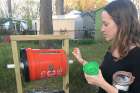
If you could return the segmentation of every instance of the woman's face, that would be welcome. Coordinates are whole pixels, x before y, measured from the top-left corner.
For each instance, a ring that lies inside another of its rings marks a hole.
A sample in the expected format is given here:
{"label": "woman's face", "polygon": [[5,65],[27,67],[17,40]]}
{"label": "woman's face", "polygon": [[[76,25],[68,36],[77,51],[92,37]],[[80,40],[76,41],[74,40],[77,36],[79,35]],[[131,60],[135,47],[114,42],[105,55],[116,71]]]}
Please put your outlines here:
{"label": "woman's face", "polygon": [[113,40],[117,33],[117,27],[116,23],[115,23],[110,15],[105,11],[103,11],[101,15],[102,22],[102,26],[101,30],[106,41],[110,41]]}

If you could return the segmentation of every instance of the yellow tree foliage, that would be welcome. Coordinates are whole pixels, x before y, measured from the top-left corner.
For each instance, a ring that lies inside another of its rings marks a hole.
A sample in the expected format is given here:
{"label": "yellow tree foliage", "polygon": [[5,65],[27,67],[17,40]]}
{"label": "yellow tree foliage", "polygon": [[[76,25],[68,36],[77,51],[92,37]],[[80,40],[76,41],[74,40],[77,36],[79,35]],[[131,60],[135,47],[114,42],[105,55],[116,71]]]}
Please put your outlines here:
{"label": "yellow tree foliage", "polygon": [[107,4],[107,0],[64,0],[64,4],[65,8],[76,9],[83,10],[81,11],[86,11],[95,10],[104,6]]}
{"label": "yellow tree foliage", "polygon": [[79,3],[80,8],[81,6],[81,10],[86,11],[93,10],[95,8],[96,4],[95,0],[80,0]]}
{"label": "yellow tree foliage", "polygon": [[107,0],[96,0],[96,9],[98,9],[106,5],[107,4]]}

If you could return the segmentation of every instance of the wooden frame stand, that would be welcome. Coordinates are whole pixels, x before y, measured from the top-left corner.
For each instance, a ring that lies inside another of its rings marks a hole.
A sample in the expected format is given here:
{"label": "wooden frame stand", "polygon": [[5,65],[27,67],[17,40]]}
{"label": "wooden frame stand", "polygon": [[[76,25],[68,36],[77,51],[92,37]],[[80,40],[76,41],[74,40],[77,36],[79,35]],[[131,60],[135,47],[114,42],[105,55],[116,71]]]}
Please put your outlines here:
{"label": "wooden frame stand", "polygon": [[[62,49],[64,49],[68,57],[69,53],[69,41],[68,36],[62,36],[58,35],[60,36],[46,35],[12,35],[10,36],[11,42],[13,57],[13,59],[15,67],[16,82],[17,84],[17,93],[23,93],[22,83],[21,79],[20,68],[20,64],[18,50],[17,45],[17,41],[26,41],[41,40],[63,40],[64,44],[63,43]],[[64,93],[69,93],[69,68],[68,66],[68,70],[67,74],[63,77],[63,90],[66,92]]]}

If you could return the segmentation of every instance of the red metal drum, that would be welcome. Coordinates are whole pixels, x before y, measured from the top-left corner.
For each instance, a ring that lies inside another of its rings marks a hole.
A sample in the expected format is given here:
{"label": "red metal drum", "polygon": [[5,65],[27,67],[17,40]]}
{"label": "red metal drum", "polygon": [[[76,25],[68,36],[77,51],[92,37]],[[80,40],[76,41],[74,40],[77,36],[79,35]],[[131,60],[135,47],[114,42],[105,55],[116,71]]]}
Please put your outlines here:
{"label": "red metal drum", "polygon": [[64,76],[67,72],[68,67],[67,58],[65,51],[62,49],[37,49],[25,48],[27,49],[22,49],[20,52],[21,63],[22,61],[24,65],[23,73],[25,80],[25,81],[36,80],[52,77]]}

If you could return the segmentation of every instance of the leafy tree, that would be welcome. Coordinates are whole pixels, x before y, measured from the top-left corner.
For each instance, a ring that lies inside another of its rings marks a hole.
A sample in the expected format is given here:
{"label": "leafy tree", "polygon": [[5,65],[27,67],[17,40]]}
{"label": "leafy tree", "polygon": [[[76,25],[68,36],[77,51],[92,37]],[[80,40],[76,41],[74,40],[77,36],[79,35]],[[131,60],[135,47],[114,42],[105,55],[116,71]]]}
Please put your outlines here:
{"label": "leafy tree", "polygon": [[37,18],[39,15],[39,7],[40,5],[38,4],[40,3],[33,0],[26,0],[19,2],[22,4],[16,3],[17,2],[13,0],[13,17],[17,17],[15,18],[19,17],[25,19],[33,18]]}
{"label": "leafy tree", "polygon": [[15,2],[17,1],[13,0],[13,11],[12,9],[13,16],[15,19],[20,18],[21,19],[25,19],[27,22],[30,29],[32,27],[31,20],[34,19],[38,18],[39,16],[39,6],[40,6],[39,2],[37,2],[33,0],[26,0],[19,2],[21,3],[23,4],[20,4]]}
{"label": "leafy tree", "polygon": [[107,0],[96,0],[96,10],[106,5],[107,4]]}
{"label": "leafy tree", "polygon": [[65,0],[65,6],[64,4],[65,8],[65,12],[67,12],[73,9],[75,9],[83,11],[89,11],[98,9],[102,7],[107,4],[107,0]]}

